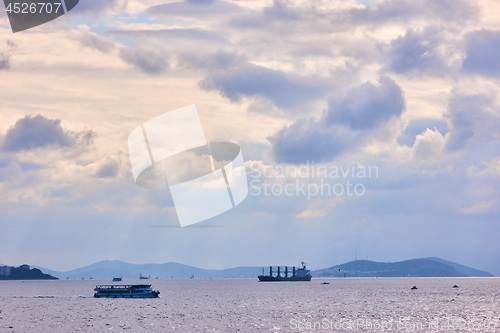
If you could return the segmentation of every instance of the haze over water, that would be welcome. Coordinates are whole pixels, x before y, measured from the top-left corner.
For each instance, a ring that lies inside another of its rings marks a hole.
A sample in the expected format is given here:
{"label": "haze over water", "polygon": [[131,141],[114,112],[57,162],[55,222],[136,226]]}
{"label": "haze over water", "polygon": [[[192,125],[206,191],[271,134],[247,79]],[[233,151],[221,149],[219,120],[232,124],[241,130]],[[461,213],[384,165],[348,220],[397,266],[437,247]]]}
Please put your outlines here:
{"label": "haze over water", "polygon": [[[113,284],[108,280],[11,281],[0,281],[0,332],[123,332],[266,332],[353,332],[357,331],[368,332],[442,332],[456,331],[497,332],[500,328],[500,279],[494,278],[316,278],[309,282],[260,283],[255,279],[177,279],[127,280],[115,284],[151,283],[154,289],[161,292],[159,299],[93,299],[93,288],[99,284]],[[322,285],[322,281],[328,281],[330,285]],[[317,324],[316,329],[306,327]],[[415,285],[419,290],[409,289]]]}

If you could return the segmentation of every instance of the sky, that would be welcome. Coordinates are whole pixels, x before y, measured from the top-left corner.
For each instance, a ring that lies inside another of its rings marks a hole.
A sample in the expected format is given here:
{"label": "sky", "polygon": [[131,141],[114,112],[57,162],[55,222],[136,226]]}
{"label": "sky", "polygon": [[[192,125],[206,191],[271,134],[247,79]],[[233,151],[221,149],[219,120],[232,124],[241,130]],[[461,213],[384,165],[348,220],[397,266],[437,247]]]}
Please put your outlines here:
{"label": "sky", "polygon": [[[371,0],[306,0],[184,0],[82,0],[71,12],[44,25],[13,34],[3,7],[0,13],[0,263],[15,266],[26,263],[64,272],[105,259],[139,263],[176,262],[208,269],[219,269],[241,266],[298,265],[304,260],[311,269],[326,268],[359,258],[387,262],[434,256],[500,275],[500,53],[500,3],[494,0]],[[245,161],[249,190],[247,198],[235,208],[199,224],[181,228],[169,190],[149,190],[137,187],[132,176],[127,139],[132,130],[158,115],[195,103],[207,141],[238,143]]]}

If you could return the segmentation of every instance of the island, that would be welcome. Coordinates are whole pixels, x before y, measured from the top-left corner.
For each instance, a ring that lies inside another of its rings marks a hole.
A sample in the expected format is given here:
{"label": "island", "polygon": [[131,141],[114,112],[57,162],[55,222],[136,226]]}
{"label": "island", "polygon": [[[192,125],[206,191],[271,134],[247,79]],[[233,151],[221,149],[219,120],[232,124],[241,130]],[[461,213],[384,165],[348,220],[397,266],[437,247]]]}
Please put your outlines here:
{"label": "island", "polygon": [[58,278],[50,275],[49,274],[45,274],[40,270],[36,268],[31,269],[29,265],[24,264],[18,267],[4,266],[0,266],[0,280],[58,280]]}
{"label": "island", "polygon": [[313,277],[410,277],[492,277],[493,275],[487,272],[480,271],[469,267],[433,257],[429,258],[414,259],[397,262],[377,262],[365,260],[356,260],[343,264],[324,269],[317,270],[312,272]]}

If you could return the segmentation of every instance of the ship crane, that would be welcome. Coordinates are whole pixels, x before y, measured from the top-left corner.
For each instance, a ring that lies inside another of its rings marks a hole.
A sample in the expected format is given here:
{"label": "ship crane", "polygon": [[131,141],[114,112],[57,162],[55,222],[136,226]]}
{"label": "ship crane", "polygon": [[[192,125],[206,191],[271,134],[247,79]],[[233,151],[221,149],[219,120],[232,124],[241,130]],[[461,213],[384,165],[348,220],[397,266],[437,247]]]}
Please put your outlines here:
{"label": "ship crane", "polygon": [[258,276],[260,282],[267,281],[310,281],[311,279],[310,271],[306,269],[306,265],[303,261],[300,268],[284,266],[277,266],[273,270],[273,266],[269,266],[269,272],[266,276],[263,271],[262,275]]}

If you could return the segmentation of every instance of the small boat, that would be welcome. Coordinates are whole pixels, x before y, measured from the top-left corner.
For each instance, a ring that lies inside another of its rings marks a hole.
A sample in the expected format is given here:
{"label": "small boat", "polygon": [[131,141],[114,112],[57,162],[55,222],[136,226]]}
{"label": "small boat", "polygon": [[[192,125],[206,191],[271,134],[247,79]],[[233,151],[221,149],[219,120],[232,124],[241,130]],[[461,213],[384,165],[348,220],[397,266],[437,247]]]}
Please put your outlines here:
{"label": "small boat", "polygon": [[96,286],[94,296],[96,298],[157,298],[161,292],[157,291],[154,291],[149,284],[142,284],[138,285],[100,285]]}
{"label": "small boat", "polygon": [[415,286],[414,286],[410,289],[412,290],[416,290],[419,289]]}
{"label": "small boat", "polygon": [[[311,281],[310,270],[306,270],[306,263],[302,262],[301,268],[296,269],[294,265],[291,272],[292,273],[289,277],[290,270],[289,272],[288,267],[284,267],[284,271],[280,271],[280,267],[278,266],[276,271],[273,271],[273,267],[271,265],[269,271],[269,275],[264,275],[264,271],[258,278],[260,282],[278,282],[293,281],[291,282],[300,281]],[[277,272],[276,276],[273,275],[274,272]]]}
{"label": "small boat", "polygon": [[142,273],[140,273],[140,275],[139,279],[149,279],[150,275],[149,277],[143,276],[142,277]]}
{"label": "small boat", "polygon": [[323,282],[320,284],[325,285],[331,284],[328,282]]}
{"label": "small boat", "polygon": [[122,281],[122,277],[118,277],[120,278],[113,278],[112,281],[114,282],[118,282]]}

